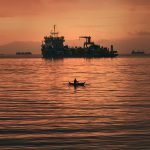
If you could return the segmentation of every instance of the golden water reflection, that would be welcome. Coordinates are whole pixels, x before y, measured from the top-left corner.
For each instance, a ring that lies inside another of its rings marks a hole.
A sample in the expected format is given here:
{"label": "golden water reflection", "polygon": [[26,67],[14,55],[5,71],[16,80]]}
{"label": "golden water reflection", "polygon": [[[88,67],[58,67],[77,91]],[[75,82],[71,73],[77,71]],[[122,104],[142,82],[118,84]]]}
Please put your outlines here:
{"label": "golden water reflection", "polygon": [[[0,132],[0,143],[0,148],[5,149],[11,149],[15,150],[20,148],[23,149],[49,149],[49,147],[56,149],[94,149],[92,148],[99,149],[99,145],[100,147],[107,150],[116,149],[143,149],[149,148],[148,137],[150,130],[149,126],[150,104],[149,98],[150,96],[150,70],[148,69],[150,65],[150,58],[127,58],[105,59],[74,59],[46,60],[38,58],[35,59],[0,59],[0,66],[1,70],[0,75]],[[86,81],[86,86],[76,88],[68,86],[68,81],[71,81],[75,78],[82,81]]]}

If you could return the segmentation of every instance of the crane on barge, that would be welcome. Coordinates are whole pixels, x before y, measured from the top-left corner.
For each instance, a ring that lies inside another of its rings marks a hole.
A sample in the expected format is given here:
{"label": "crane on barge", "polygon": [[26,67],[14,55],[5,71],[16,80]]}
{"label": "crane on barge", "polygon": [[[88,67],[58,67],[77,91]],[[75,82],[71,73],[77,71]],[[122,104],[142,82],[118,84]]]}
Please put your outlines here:
{"label": "crane on barge", "polygon": [[84,44],[84,48],[88,48],[89,44],[90,46],[95,44],[93,43],[95,42],[91,42],[91,36],[80,36],[79,39],[84,38],[85,40]]}

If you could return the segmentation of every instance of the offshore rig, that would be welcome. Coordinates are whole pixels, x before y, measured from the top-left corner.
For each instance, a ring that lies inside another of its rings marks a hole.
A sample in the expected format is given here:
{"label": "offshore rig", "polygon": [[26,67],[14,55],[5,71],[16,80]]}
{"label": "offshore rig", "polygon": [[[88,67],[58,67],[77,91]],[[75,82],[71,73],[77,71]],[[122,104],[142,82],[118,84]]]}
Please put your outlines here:
{"label": "offshore rig", "polygon": [[110,57],[114,57],[118,56],[118,52],[117,51],[113,49],[113,45],[112,44],[110,50],[109,48],[98,45],[91,41],[91,37],[89,36],[81,36],[78,38],[84,38],[85,40],[83,47],[69,47],[68,45],[64,45],[65,40],[64,37],[65,36],[58,36],[58,34],[60,33],[56,32],[56,25],[54,25],[54,27],[52,31],[51,31],[49,36],[45,36],[41,46],[41,49],[43,58],[65,58],[70,57],[93,58]]}

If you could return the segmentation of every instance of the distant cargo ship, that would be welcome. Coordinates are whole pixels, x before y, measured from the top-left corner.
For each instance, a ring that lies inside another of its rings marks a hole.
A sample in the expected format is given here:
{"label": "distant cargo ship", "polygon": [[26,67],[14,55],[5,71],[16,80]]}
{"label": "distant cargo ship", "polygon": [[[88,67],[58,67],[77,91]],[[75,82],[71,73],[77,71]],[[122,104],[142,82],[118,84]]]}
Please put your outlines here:
{"label": "distant cargo ship", "polygon": [[136,50],[137,51],[134,50],[130,53],[133,55],[145,55],[145,52],[144,51],[140,51]]}
{"label": "distant cargo ship", "polygon": [[104,57],[114,57],[118,56],[118,52],[117,51],[113,49],[113,45],[112,44],[110,50],[109,48],[98,45],[91,41],[91,37],[89,36],[82,36],[79,38],[84,38],[85,40],[83,47],[72,47],[74,48],[67,46],[69,45],[64,45],[65,40],[64,37],[65,36],[58,36],[58,31],[57,33],[55,29],[56,27],[54,24],[54,28],[53,30],[49,36],[45,36],[41,46],[41,49],[43,58],[55,58],[76,57],[81,57],[86,58],[99,57],[97,58]]}
{"label": "distant cargo ship", "polygon": [[16,55],[32,55],[32,53],[30,52],[16,52]]}

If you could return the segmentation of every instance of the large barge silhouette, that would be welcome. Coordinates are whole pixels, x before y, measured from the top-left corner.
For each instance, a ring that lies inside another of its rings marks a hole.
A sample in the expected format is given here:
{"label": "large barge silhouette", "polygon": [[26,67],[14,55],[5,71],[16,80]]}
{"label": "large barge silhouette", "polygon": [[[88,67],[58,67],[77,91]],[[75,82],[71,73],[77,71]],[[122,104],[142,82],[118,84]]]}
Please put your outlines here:
{"label": "large barge silhouette", "polygon": [[93,58],[110,57],[114,57],[118,56],[118,52],[117,51],[113,49],[113,45],[112,44],[110,50],[109,48],[98,45],[91,41],[91,37],[89,36],[82,36],[79,38],[84,38],[85,40],[83,47],[69,47],[68,45],[64,45],[65,40],[64,37],[65,36],[58,36],[58,34],[60,33],[56,32],[56,27],[54,24],[54,28],[53,30],[50,34],[49,36],[45,36],[41,46],[41,49],[43,58],[67,58],[72,57]]}

